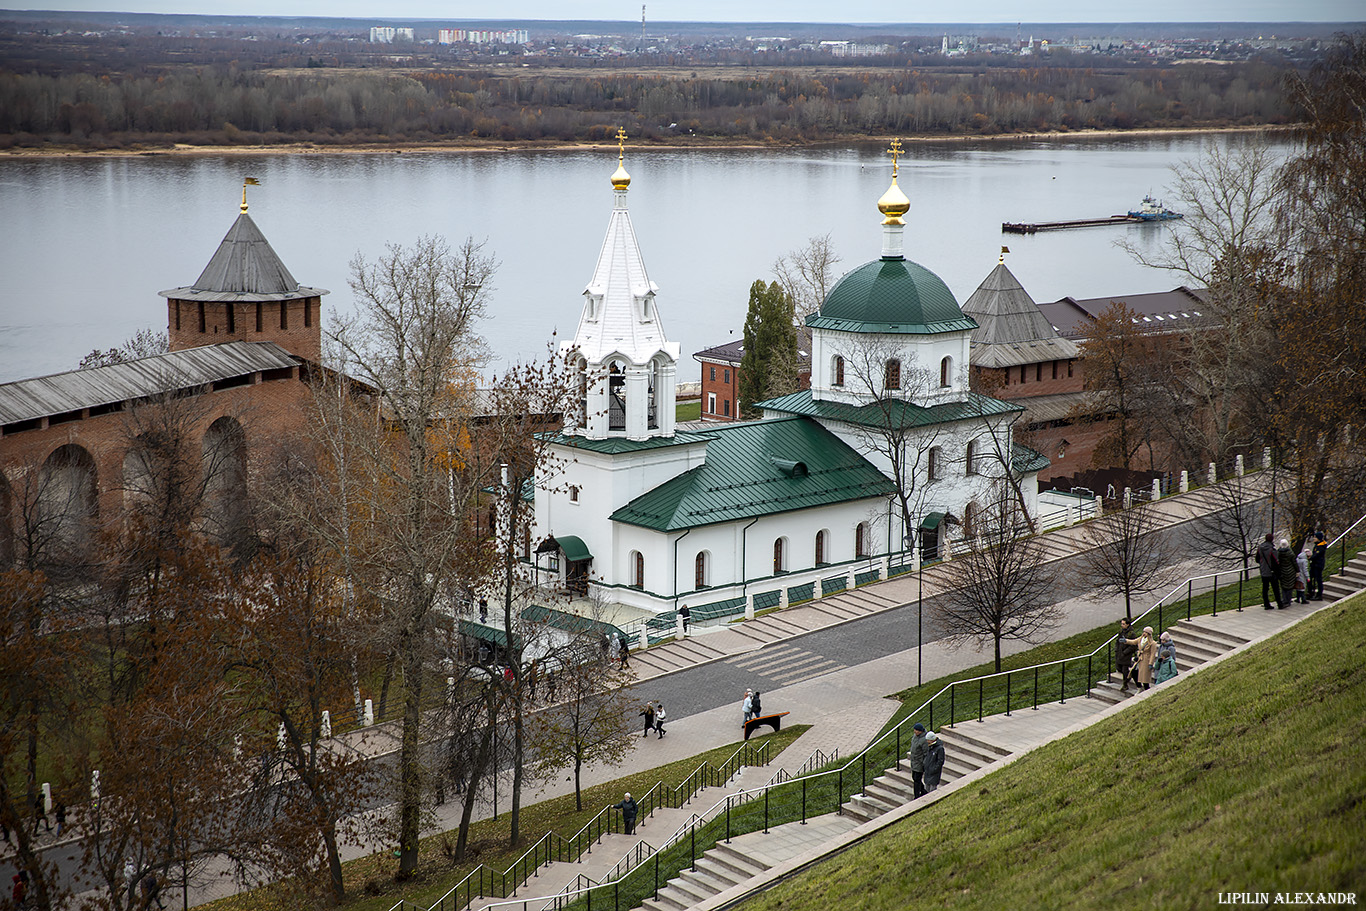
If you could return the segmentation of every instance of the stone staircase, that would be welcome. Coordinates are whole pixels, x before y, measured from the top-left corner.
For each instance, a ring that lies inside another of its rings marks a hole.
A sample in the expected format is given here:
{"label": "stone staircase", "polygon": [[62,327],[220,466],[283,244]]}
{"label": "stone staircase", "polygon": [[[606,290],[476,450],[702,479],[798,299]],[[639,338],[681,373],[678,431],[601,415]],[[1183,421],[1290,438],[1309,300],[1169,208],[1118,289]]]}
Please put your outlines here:
{"label": "stone staircase", "polygon": [[1335,600],[1351,595],[1366,587],[1366,551],[1362,551],[1346,563],[1341,574],[1325,578],[1324,583],[1324,597],[1328,600]]}
{"label": "stone staircase", "polygon": [[696,871],[689,869],[660,889],[657,899],[648,899],[640,906],[647,911],[684,911],[719,893],[759,875],[769,868],[768,864],[748,856],[726,844],[717,844],[696,861]]}
{"label": "stone staircase", "polygon": [[[1182,620],[1166,628],[1171,633],[1176,649],[1178,671],[1183,673],[1249,641],[1245,638],[1214,627],[1209,623],[1209,617],[1190,620]],[[1132,687],[1126,692],[1121,690],[1117,672],[1112,671],[1092,688],[1089,696],[1110,704],[1116,704],[1135,694],[1138,690]]]}
{"label": "stone staircase", "polygon": [[[914,800],[913,781],[909,754],[902,758],[896,767],[888,770],[868,784],[862,793],[853,795],[843,806],[843,813],[859,823],[865,822]],[[945,747],[945,764],[940,785],[953,781],[1009,755],[1008,751],[974,738],[956,729],[940,729],[939,736]]]}

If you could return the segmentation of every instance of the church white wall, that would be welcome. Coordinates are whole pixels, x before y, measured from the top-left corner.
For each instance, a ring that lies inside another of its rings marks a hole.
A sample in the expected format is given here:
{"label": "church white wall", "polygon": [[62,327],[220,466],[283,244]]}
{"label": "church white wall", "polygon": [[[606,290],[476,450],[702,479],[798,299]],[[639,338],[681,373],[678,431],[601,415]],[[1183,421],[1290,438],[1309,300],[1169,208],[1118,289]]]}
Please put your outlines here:
{"label": "church white wall", "polygon": [[[702,526],[683,532],[665,533],[623,524],[616,525],[616,541],[613,551],[614,575],[625,579],[604,595],[610,600],[655,611],[667,611],[682,603],[703,604],[761,591],[784,588],[847,572],[855,557],[855,528],[866,522],[868,557],[858,562],[858,572],[879,565],[888,545],[888,501],[882,497],[763,517],[757,520]],[[639,552],[645,560],[645,584],[643,592],[629,588],[634,554]],[[774,541],[784,538],[785,573],[773,575]],[[696,560],[700,552],[707,555],[706,588],[699,591],[696,586]],[[816,532],[826,531],[824,562],[819,568],[815,563]]]}
{"label": "church white wall", "polygon": [[[925,404],[945,400],[962,400],[969,391],[970,332],[940,333],[932,336],[853,333],[815,329],[812,340],[812,394],[817,399],[855,403],[865,401],[868,391],[882,392],[883,365],[892,358],[902,361],[902,395]],[[941,363],[946,356],[952,360],[948,387],[941,387]],[[835,356],[842,356],[845,362],[843,386],[836,386]]]}
{"label": "church white wall", "polygon": [[550,535],[576,535],[584,541],[595,558],[591,568],[592,576],[610,584],[629,584],[629,568],[614,556],[615,536],[610,514],[643,493],[702,463],[705,455],[705,443],[671,446],[612,456],[563,446],[551,446],[549,465],[538,475],[535,499],[535,526],[532,534],[533,546]]}

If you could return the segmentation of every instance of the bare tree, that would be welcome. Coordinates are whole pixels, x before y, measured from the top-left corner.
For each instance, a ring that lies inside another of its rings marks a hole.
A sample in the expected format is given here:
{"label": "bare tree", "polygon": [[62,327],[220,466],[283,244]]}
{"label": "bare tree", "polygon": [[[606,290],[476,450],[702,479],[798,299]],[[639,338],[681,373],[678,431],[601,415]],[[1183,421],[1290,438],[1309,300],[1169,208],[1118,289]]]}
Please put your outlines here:
{"label": "bare tree", "polygon": [[597,644],[587,636],[579,636],[571,648],[562,653],[557,689],[559,700],[536,715],[533,724],[537,771],[545,777],[566,767],[571,767],[575,787],[576,809],[582,810],[581,774],[584,766],[593,763],[617,764],[629,754],[633,746],[625,687],[635,675],[610,661],[603,661]]}
{"label": "bare tree", "polygon": [[[1175,166],[1176,188],[1185,216],[1180,229],[1168,233],[1166,243],[1155,254],[1128,240],[1120,243],[1139,263],[1177,273],[1194,287],[1205,289],[1206,303],[1190,305],[1199,314],[1179,325],[1180,343],[1167,352],[1175,362],[1187,420],[1166,423],[1180,450],[1196,453],[1202,461],[1226,462],[1236,447],[1260,440],[1257,425],[1248,423],[1249,405],[1266,392],[1267,369],[1274,361],[1273,328],[1264,274],[1277,271],[1275,211],[1280,163],[1265,142],[1256,139],[1225,149],[1209,144],[1199,157]],[[1173,413],[1159,404],[1153,414]],[[1158,389],[1173,388],[1169,377]]]}
{"label": "bare tree", "polygon": [[794,303],[796,319],[801,321],[819,310],[836,279],[835,269],[841,259],[834,249],[830,233],[809,238],[805,247],[780,255],[772,266],[774,276]]}
{"label": "bare tree", "polygon": [[462,557],[473,545],[464,523],[480,489],[472,484],[452,485],[460,473],[452,471],[469,443],[467,418],[472,408],[473,374],[485,350],[475,325],[485,311],[497,262],[470,238],[454,251],[439,237],[422,237],[410,247],[393,246],[373,264],[358,254],[352,261],[351,285],[358,304],[357,315],[328,332],[354,374],[371,392],[377,429],[368,442],[353,449],[369,482],[364,519],[377,533],[369,535],[365,552],[353,552],[352,566],[386,615],[396,658],[403,676],[404,696],[398,769],[399,877],[409,877],[417,867],[423,791],[423,760],[420,740],[422,699],[433,608],[469,585]]}
{"label": "bare tree", "polygon": [[1139,502],[1089,523],[1086,527],[1086,541],[1092,547],[1082,555],[1081,567],[1098,596],[1123,595],[1125,602],[1125,616],[1132,618],[1132,599],[1136,595],[1152,591],[1176,580],[1178,574],[1174,564],[1176,556],[1168,531],[1161,526],[1151,504]]}
{"label": "bare tree", "polygon": [[98,349],[93,350],[80,361],[77,369],[86,369],[113,365],[169,352],[169,336],[166,330],[159,331],[145,328],[139,331],[118,346],[102,351]]}
{"label": "bare tree", "polygon": [[1256,544],[1270,526],[1269,515],[1270,509],[1269,492],[1270,472],[1230,477],[1206,490],[1216,503],[1214,510],[1191,524],[1189,534],[1193,542],[1206,553],[1215,558],[1240,560],[1245,571],[1250,567]]}
{"label": "bare tree", "polygon": [[970,641],[978,644],[993,643],[995,671],[1001,671],[1001,645],[1005,639],[1036,643],[1060,622],[1062,615],[1055,602],[1056,572],[1046,563],[1046,554],[1038,538],[1031,535],[1027,516],[1007,484],[995,484],[990,502],[973,521],[972,546],[945,566],[952,595],[937,602],[934,611],[945,630],[945,639],[951,643]]}

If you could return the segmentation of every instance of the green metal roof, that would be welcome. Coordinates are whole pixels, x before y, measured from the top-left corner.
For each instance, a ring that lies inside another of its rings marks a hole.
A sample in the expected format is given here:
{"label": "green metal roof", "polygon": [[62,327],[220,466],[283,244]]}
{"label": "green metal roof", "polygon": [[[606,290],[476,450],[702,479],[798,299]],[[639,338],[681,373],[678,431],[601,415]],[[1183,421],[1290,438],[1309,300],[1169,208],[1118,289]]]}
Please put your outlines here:
{"label": "green metal roof", "polygon": [[[507,648],[508,644],[507,632],[500,628],[460,618],[458,625],[458,630],[460,634],[492,643],[499,647]],[[520,636],[514,638],[519,646],[523,643]]]}
{"label": "green metal roof", "polygon": [[900,427],[920,427],[1024,411],[1025,406],[969,392],[967,401],[943,403],[927,407],[899,399],[889,399],[862,405],[814,399],[809,389],[757,403],[756,407],[771,411],[837,421],[869,427],[884,427],[890,425]]}
{"label": "green metal roof", "polygon": [[671,437],[654,437],[644,440],[630,440],[623,437],[611,437],[604,439],[590,439],[582,436],[560,433],[552,433],[538,434],[539,438],[558,445],[606,454],[619,454],[706,442],[706,435],[682,431]]}
{"label": "green metal roof", "polygon": [[933,511],[926,514],[921,521],[920,528],[926,530],[933,530],[937,529],[944,519],[946,514],[940,511]]}
{"label": "green metal roof", "polygon": [[[893,484],[861,455],[814,421],[792,418],[732,424],[699,432],[697,436],[710,440],[705,463],[643,494],[611,515],[614,521],[666,532],[887,495],[893,491]],[[806,471],[794,470],[795,465],[803,465]]]}
{"label": "green metal roof", "polygon": [[1042,471],[1051,465],[1051,460],[1042,454],[1026,446],[1016,443],[1012,443],[1012,467],[1015,472],[1021,474]]}
{"label": "green metal roof", "polygon": [[521,617],[527,621],[543,624],[572,633],[586,632],[626,638],[624,632],[614,624],[536,604],[532,604],[522,610]]}
{"label": "green metal roof", "polygon": [[900,257],[889,257],[867,263],[844,276],[827,295],[818,313],[807,318],[810,327],[862,333],[929,334],[977,329],[978,323],[963,313],[952,293],[942,279],[924,267]]}

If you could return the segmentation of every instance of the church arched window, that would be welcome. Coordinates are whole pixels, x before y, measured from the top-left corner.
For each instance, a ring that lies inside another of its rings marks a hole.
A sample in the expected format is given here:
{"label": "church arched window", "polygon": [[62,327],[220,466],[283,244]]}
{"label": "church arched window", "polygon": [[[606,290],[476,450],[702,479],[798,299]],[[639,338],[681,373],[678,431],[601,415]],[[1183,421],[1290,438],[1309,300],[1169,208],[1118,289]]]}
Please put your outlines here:
{"label": "church arched window", "polygon": [[836,355],[833,360],[832,367],[832,386],[843,386],[845,382],[844,374],[845,370],[845,362],[842,356]]}
{"label": "church arched window", "polygon": [[643,555],[640,551],[632,551],[630,556],[632,576],[631,586],[638,589],[643,589],[645,582],[645,567]]}
{"label": "church arched window", "polygon": [[699,590],[705,588],[709,585],[709,566],[708,553],[704,551],[697,553],[695,560],[695,583],[694,588]]}
{"label": "church arched window", "polygon": [[946,356],[941,360],[940,371],[940,384],[941,388],[946,388],[951,386],[952,382],[952,358]]}
{"label": "church arched window", "polygon": [[826,530],[821,530],[816,533],[815,540],[815,566],[825,565],[828,561],[826,552],[828,534]]}
{"label": "church arched window", "polygon": [[901,362],[897,359],[892,359],[887,361],[885,368],[884,388],[888,390],[897,390],[901,389]]}
{"label": "church arched window", "polygon": [[787,567],[786,562],[787,557],[786,552],[786,539],[781,537],[774,540],[773,551],[773,573],[776,575],[785,572]]}
{"label": "church arched window", "polygon": [[868,542],[868,523],[859,523],[855,529],[855,556],[857,560],[867,556],[869,551]]}

